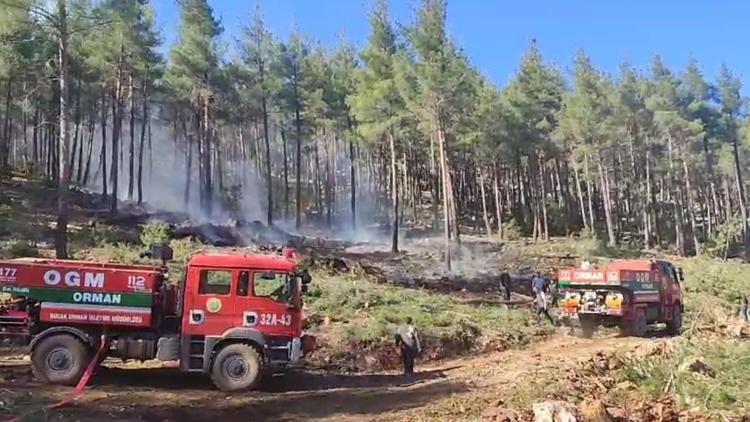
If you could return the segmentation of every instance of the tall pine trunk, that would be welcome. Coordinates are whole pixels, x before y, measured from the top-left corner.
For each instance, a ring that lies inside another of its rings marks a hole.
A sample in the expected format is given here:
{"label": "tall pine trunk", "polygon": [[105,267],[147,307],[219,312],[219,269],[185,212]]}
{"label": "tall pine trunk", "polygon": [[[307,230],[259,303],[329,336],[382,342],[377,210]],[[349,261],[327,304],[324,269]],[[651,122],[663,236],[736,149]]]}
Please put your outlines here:
{"label": "tall pine trunk", "polygon": [[302,211],[301,192],[302,183],[301,176],[301,160],[302,150],[301,145],[302,141],[300,108],[298,103],[295,109],[296,150],[296,186],[295,199],[296,213],[295,226],[298,231],[301,227],[301,219]]}
{"label": "tall pine trunk", "polygon": [[389,141],[391,164],[391,190],[392,212],[392,241],[391,250],[394,254],[398,252],[399,211],[398,177],[397,173],[396,142],[392,129],[389,129],[387,136]]}
{"label": "tall pine trunk", "polygon": [[131,73],[129,76],[129,153],[129,162],[128,173],[129,177],[128,184],[128,199],[132,200],[134,195],[135,175],[134,163],[135,159],[135,101],[134,82],[134,78]]}
{"label": "tall pine trunk", "polygon": [[[273,190],[272,183],[270,143],[269,131],[268,114],[265,91],[262,96],[261,105],[262,109],[264,138],[265,144],[266,174],[267,196],[267,225],[273,225]],[[261,65],[261,83],[263,83],[262,79],[263,77],[263,70]]]}
{"label": "tall pine trunk", "polygon": [[571,157],[571,163],[572,161],[574,179],[576,187],[576,190],[579,202],[583,226],[585,231],[590,232],[593,230],[589,225],[589,220],[588,222],[584,199],[579,174],[577,163],[574,157]]}
{"label": "tall pine trunk", "polygon": [[106,93],[102,95],[101,131],[101,153],[100,158],[101,164],[102,186],[103,198],[106,204],[108,194],[107,187],[108,177],[107,168],[107,126],[108,112],[109,108],[107,102],[107,95]]}
{"label": "tall pine trunk", "polygon": [[608,238],[608,245],[612,247],[616,246],[616,240],[614,230],[609,190],[608,185],[606,180],[600,152],[597,152],[597,164],[599,175],[602,194]]}
{"label": "tall pine trunk", "polygon": [[481,195],[482,208],[483,220],[484,220],[486,233],[488,238],[492,236],[492,230],[488,213],[486,200],[485,183],[485,178],[483,175],[483,170],[481,167],[479,170],[479,180]]}
{"label": "tall pine trunk", "polygon": [[202,101],[203,133],[203,140],[204,144],[203,157],[203,163],[205,183],[204,190],[205,198],[205,211],[209,217],[212,216],[213,208],[213,195],[212,172],[212,131],[210,123],[209,106],[210,99],[206,96]]}
{"label": "tall pine trunk", "polygon": [[504,235],[503,230],[503,215],[501,193],[500,193],[498,184],[499,174],[495,164],[493,175],[493,188],[494,194],[497,223],[498,231],[497,231],[499,239],[503,239]]}
{"label": "tall pine trunk", "polygon": [[357,226],[356,207],[356,186],[355,169],[356,165],[355,160],[355,151],[353,137],[351,133],[352,127],[351,117],[347,116],[349,132],[348,134],[349,140],[350,172],[350,197],[351,217],[352,229],[356,230]]}
{"label": "tall pine trunk", "polygon": [[150,121],[148,98],[149,91],[148,88],[149,83],[148,78],[148,69],[146,75],[146,78],[143,83],[142,121],[138,154],[137,186],[137,196],[138,204],[142,204],[143,200],[143,166],[145,142],[147,128]]}
{"label": "tall pine trunk", "polygon": [[93,149],[95,130],[96,129],[95,122],[96,117],[97,113],[96,106],[96,101],[92,105],[92,112],[90,117],[88,133],[88,142],[87,155],[84,172],[83,171],[82,184],[83,186],[87,186],[88,184],[92,159]]}
{"label": "tall pine trunk", "polygon": [[67,244],[68,204],[68,186],[70,175],[70,170],[66,162],[69,156],[69,141],[68,136],[69,124],[68,95],[69,84],[68,77],[68,53],[67,12],[65,0],[57,0],[59,31],[58,49],[59,99],[60,114],[59,119],[59,161],[58,200],[56,236],[56,256],[59,260],[68,258]]}
{"label": "tall pine trunk", "polygon": [[733,154],[735,175],[736,187],[738,194],[738,205],[740,209],[740,213],[742,218],[742,225],[744,233],[744,239],[747,240],[750,233],[748,230],[748,220],[747,209],[745,199],[745,193],[739,154],[737,134],[734,132],[732,139]]}
{"label": "tall pine trunk", "polygon": [[284,217],[287,218],[289,217],[289,194],[288,161],[287,142],[286,138],[285,129],[283,125],[281,127],[281,135],[283,154],[283,166],[284,188]]}
{"label": "tall pine trunk", "polygon": [[440,164],[441,180],[443,199],[444,230],[445,252],[445,263],[447,271],[451,271],[450,230],[451,223],[450,218],[450,211],[448,187],[450,175],[448,171],[446,156],[446,149],[445,140],[442,132],[442,128],[438,127],[438,143],[440,158]]}

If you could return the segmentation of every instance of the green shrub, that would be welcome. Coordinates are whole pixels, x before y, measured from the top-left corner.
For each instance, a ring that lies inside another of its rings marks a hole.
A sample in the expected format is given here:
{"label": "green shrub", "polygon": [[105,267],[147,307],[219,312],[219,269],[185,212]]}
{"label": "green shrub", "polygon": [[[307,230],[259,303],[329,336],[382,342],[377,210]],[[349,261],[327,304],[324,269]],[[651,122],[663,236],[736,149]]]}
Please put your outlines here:
{"label": "green shrub", "polygon": [[[750,368],[747,361],[750,354],[750,343],[743,342],[692,341],[679,344],[674,352],[648,357],[629,357],[624,360],[624,364],[616,375],[619,380],[632,382],[638,386],[638,392],[657,397],[667,392],[672,394],[681,408],[699,408],[711,411],[728,410],[740,412],[750,410]],[[692,370],[688,366],[697,359],[709,367],[709,373]]]}
{"label": "green shrub", "polygon": [[741,239],[743,227],[742,226],[742,220],[739,215],[735,215],[720,225],[710,238],[702,246],[701,252],[712,257],[725,257],[731,254],[739,245],[737,239]]}
{"label": "green shrub", "polygon": [[516,219],[512,218],[503,224],[503,238],[506,240],[518,240],[522,238],[523,234],[522,229],[515,220]]}
{"label": "green shrub", "polygon": [[147,248],[154,244],[161,243],[165,243],[169,241],[169,233],[168,226],[161,222],[152,221],[145,224],[142,228],[140,236],[140,241],[142,246]]}
{"label": "green shrub", "polygon": [[28,257],[39,257],[39,251],[34,243],[24,239],[17,237],[13,237],[10,241],[8,245],[8,255],[13,258]]}
{"label": "green shrub", "polygon": [[127,264],[134,264],[141,263],[140,253],[142,253],[138,247],[122,242],[114,244],[108,243],[93,248],[89,251],[92,257],[96,259],[111,262]]}
{"label": "green shrub", "polygon": [[410,317],[426,336],[443,339],[453,343],[465,345],[467,350],[484,336],[496,338],[507,344],[519,344],[529,341],[540,330],[527,309],[506,309],[488,305],[474,306],[466,304],[448,294],[433,293],[421,290],[400,288],[389,284],[377,284],[355,276],[331,276],[315,271],[310,291],[305,297],[307,310],[323,319],[337,322],[331,329],[342,335],[345,340],[369,343],[380,341],[390,341],[394,331]]}

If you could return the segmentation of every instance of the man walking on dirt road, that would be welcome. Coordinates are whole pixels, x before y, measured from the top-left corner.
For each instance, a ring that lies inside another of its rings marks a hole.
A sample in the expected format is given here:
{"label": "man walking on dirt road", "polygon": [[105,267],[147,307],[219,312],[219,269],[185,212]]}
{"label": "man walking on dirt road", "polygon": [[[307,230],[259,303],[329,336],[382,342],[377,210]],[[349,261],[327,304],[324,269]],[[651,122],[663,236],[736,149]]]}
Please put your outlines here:
{"label": "man walking on dirt road", "polygon": [[417,355],[421,354],[421,343],[419,334],[413,324],[412,318],[407,316],[406,325],[400,327],[396,336],[396,346],[400,348],[404,371],[404,375],[414,375],[414,361]]}
{"label": "man walking on dirt road", "polygon": [[550,323],[554,325],[554,321],[548,311],[548,298],[549,286],[546,280],[542,277],[540,273],[537,271],[532,281],[532,290],[535,295],[536,314],[540,318],[543,316],[547,318]]}
{"label": "man walking on dirt road", "polygon": [[511,284],[511,278],[508,272],[508,266],[504,267],[504,268],[499,280],[500,288],[502,291],[503,296],[504,294],[504,299],[506,302],[510,301],[511,292],[510,288]]}

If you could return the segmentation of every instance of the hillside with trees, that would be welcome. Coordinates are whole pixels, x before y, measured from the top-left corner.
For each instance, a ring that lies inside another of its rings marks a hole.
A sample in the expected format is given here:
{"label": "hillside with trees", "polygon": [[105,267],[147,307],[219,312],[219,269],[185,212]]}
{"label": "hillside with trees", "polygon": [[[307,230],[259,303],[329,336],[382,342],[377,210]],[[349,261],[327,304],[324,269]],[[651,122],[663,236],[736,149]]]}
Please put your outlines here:
{"label": "hillside with trees", "polygon": [[[256,220],[293,222],[296,229],[312,225],[352,228],[375,221],[391,227],[393,251],[398,250],[399,226],[443,228],[446,242],[459,242],[462,229],[503,237],[520,234],[536,240],[571,234],[596,236],[609,244],[668,249],[687,255],[703,252],[728,255],[748,236],[747,172],[748,120],[739,78],[723,66],[716,81],[706,81],[696,59],[682,69],[668,69],[655,52],[649,69],[636,69],[625,61],[616,75],[603,73],[583,50],[576,52],[568,72],[545,60],[539,46],[532,39],[510,82],[500,87],[480,73],[446,30],[446,1],[423,0],[411,21],[399,25],[389,20],[387,1],[376,1],[370,12],[370,35],[359,51],[343,37],[338,47],[329,51],[296,29],[288,39],[278,39],[266,26],[259,6],[245,11],[247,24],[242,34],[226,34],[206,0],[179,0],[180,20],[178,36],[167,57],[148,1],[57,1],[55,11],[34,0],[3,0],[0,77],[0,163],[60,182],[62,196],[69,183],[99,191],[113,213],[121,200],[148,201],[168,178],[175,208],[187,206],[208,217],[234,210]],[[254,203],[253,213],[237,204]]]}

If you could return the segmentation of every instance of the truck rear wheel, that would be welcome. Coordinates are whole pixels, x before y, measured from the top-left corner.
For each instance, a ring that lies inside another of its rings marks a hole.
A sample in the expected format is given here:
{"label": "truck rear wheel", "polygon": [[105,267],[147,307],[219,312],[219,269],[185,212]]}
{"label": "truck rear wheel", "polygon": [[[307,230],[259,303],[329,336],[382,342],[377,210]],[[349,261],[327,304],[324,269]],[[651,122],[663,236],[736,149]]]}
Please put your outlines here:
{"label": "truck rear wheel", "polygon": [[68,334],[55,334],[41,340],[32,351],[32,371],[36,378],[46,383],[62,385],[74,385],[79,381],[89,362],[91,355],[90,350],[79,340]]}
{"label": "truck rear wheel", "polygon": [[596,330],[597,326],[597,322],[595,318],[591,317],[583,317],[579,316],[579,321],[581,326],[582,332],[582,336],[585,338],[592,338]]}
{"label": "truck rear wheel", "polygon": [[678,335],[682,327],[682,321],[681,308],[679,305],[675,305],[673,312],[672,319],[666,323],[668,333],[672,335]]}
{"label": "truck rear wheel", "polygon": [[644,337],[646,334],[648,328],[648,324],[645,309],[640,308],[636,310],[635,314],[630,331],[630,334],[636,337]]}
{"label": "truck rear wheel", "polygon": [[263,362],[259,352],[251,345],[239,343],[235,343],[222,348],[216,355],[213,360],[211,371],[211,376],[212,380],[217,387],[223,391],[235,391],[255,388],[262,378]]}

